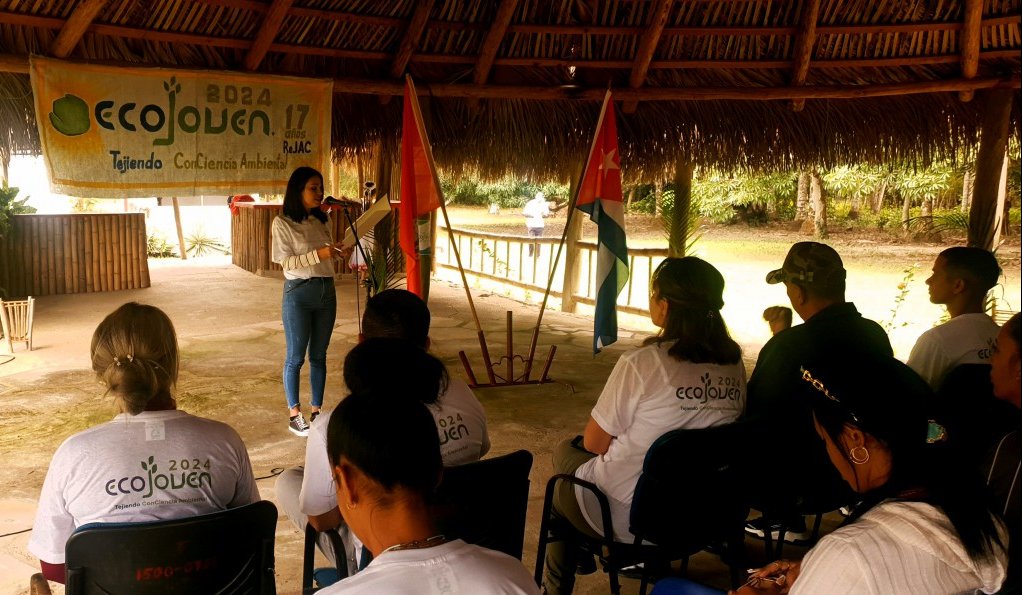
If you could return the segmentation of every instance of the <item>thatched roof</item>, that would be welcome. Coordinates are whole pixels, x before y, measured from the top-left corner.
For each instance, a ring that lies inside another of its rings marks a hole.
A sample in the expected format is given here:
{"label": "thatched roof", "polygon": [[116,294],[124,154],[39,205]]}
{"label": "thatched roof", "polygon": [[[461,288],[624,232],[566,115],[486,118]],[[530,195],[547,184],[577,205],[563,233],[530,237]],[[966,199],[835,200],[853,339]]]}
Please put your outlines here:
{"label": "thatched roof", "polygon": [[1013,135],[1019,131],[1020,0],[145,0],[0,0],[0,127],[13,132],[0,138],[17,152],[38,152],[27,73],[28,53],[132,64],[245,70],[335,78],[333,145],[338,154],[350,155],[381,139],[391,147],[399,132],[401,77],[408,71],[417,82],[438,161],[446,167],[478,167],[483,173],[567,173],[580,165],[604,89],[611,85],[619,99],[623,166],[632,173],[670,171],[680,150],[699,164],[726,168],[793,167],[857,160],[905,159],[920,162],[975,149],[984,88],[1014,88]]}

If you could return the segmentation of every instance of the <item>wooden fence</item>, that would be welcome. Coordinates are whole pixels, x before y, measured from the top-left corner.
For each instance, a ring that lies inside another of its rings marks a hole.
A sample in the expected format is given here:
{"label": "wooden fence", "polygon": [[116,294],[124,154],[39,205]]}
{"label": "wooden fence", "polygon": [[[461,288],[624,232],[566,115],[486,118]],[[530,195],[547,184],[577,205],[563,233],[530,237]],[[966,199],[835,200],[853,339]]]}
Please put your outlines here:
{"label": "wooden fence", "polygon": [[[278,204],[252,203],[238,203],[237,213],[231,216],[231,248],[233,264],[250,272],[262,276],[283,278],[283,270],[280,265],[271,261],[271,231],[273,220],[280,216],[282,205]],[[340,211],[331,215],[333,237],[338,241],[342,238],[348,222]],[[348,262],[334,259],[335,274],[351,274]],[[350,215],[354,220],[360,215],[357,208],[351,208]]]}
{"label": "wooden fence", "polygon": [[16,215],[12,217],[10,230],[6,237],[0,239],[0,285],[8,296],[15,297],[81,293],[143,288],[150,286],[147,252],[145,217],[143,213],[114,214]]}
{"label": "wooden fence", "polygon": [[[559,237],[533,238],[528,236],[485,233],[454,228],[454,238],[466,273],[482,278],[541,293],[546,289],[551,267],[557,256]],[[668,254],[667,248],[629,248],[629,281],[618,297],[618,311],[640,314],[648,314],[648,290],[654,269]],[[573,295],[575,302],[594,305],[597,293],[596,278],[598,247],[596,243],[579,241],[576,246],[580,253],[575,272],[577,281]],[[435,266],[457,271],[450,235],[442,227],[438,232]],[[568,246],[563,249],[555,271],[551,292],[551,296],[562,299]]]}

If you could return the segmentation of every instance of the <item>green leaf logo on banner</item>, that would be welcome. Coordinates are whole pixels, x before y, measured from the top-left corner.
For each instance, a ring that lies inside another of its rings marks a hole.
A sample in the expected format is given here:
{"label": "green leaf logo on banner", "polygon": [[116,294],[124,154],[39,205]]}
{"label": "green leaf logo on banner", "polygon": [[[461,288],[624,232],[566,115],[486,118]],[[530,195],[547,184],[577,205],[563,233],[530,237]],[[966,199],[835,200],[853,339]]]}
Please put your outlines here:
{"label": "green leaf logo on banner", "polygon": [[50,122],[57,131],[67,136],[76,136],[87,132],[90,127],[89,108],[85,101],[78,97],[70,94],[65,94],[63,97],[54,101],[49,116]]}

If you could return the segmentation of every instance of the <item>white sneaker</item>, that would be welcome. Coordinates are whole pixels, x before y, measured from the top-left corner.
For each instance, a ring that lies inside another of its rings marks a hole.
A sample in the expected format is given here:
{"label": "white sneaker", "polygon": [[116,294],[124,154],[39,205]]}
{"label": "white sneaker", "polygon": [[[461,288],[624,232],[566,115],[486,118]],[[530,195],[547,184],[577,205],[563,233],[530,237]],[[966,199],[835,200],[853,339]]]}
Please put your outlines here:
{"label": "white sneaker", "polygon": [[310,427],[309,426],[301,413],[289,418],[288,429],[294,434],[300,437],[307,437],[309,432]]}

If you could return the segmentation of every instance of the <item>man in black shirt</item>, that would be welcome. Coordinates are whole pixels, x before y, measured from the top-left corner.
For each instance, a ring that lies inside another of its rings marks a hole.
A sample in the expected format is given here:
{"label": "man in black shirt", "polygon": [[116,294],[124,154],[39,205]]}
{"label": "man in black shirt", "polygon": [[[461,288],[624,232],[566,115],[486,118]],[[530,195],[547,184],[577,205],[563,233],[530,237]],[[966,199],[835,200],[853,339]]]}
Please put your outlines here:
{"label": "man in black shirt", "polygon": [[[796,399],[795,386],[803,382],[800,369],[821,362],[855,366],[861,361],[894,356],[884,329],[875,322],[862,317],[853,304],[845,301],[846,272],[840,257],[832,247],[816,242],[799,242],[792,246],[781,268],[766,274],[767,284],[784,283],[792,308],[805,322],[775,334],[762,349],[748,384],[747,416],[757,428],[754,458],[774,469],[779,459],[791,470],[775,481],[757,484],[755,507],[769,510],[771,517],[786,517],[786,525],[796,539],[808,537],[799,510],[829,510],[854,501],[850,491],[829,461],[823,444],[816,434],[808,407]],[[761,537],[767,529],[765,521],[752,521],[746,530]]]}

